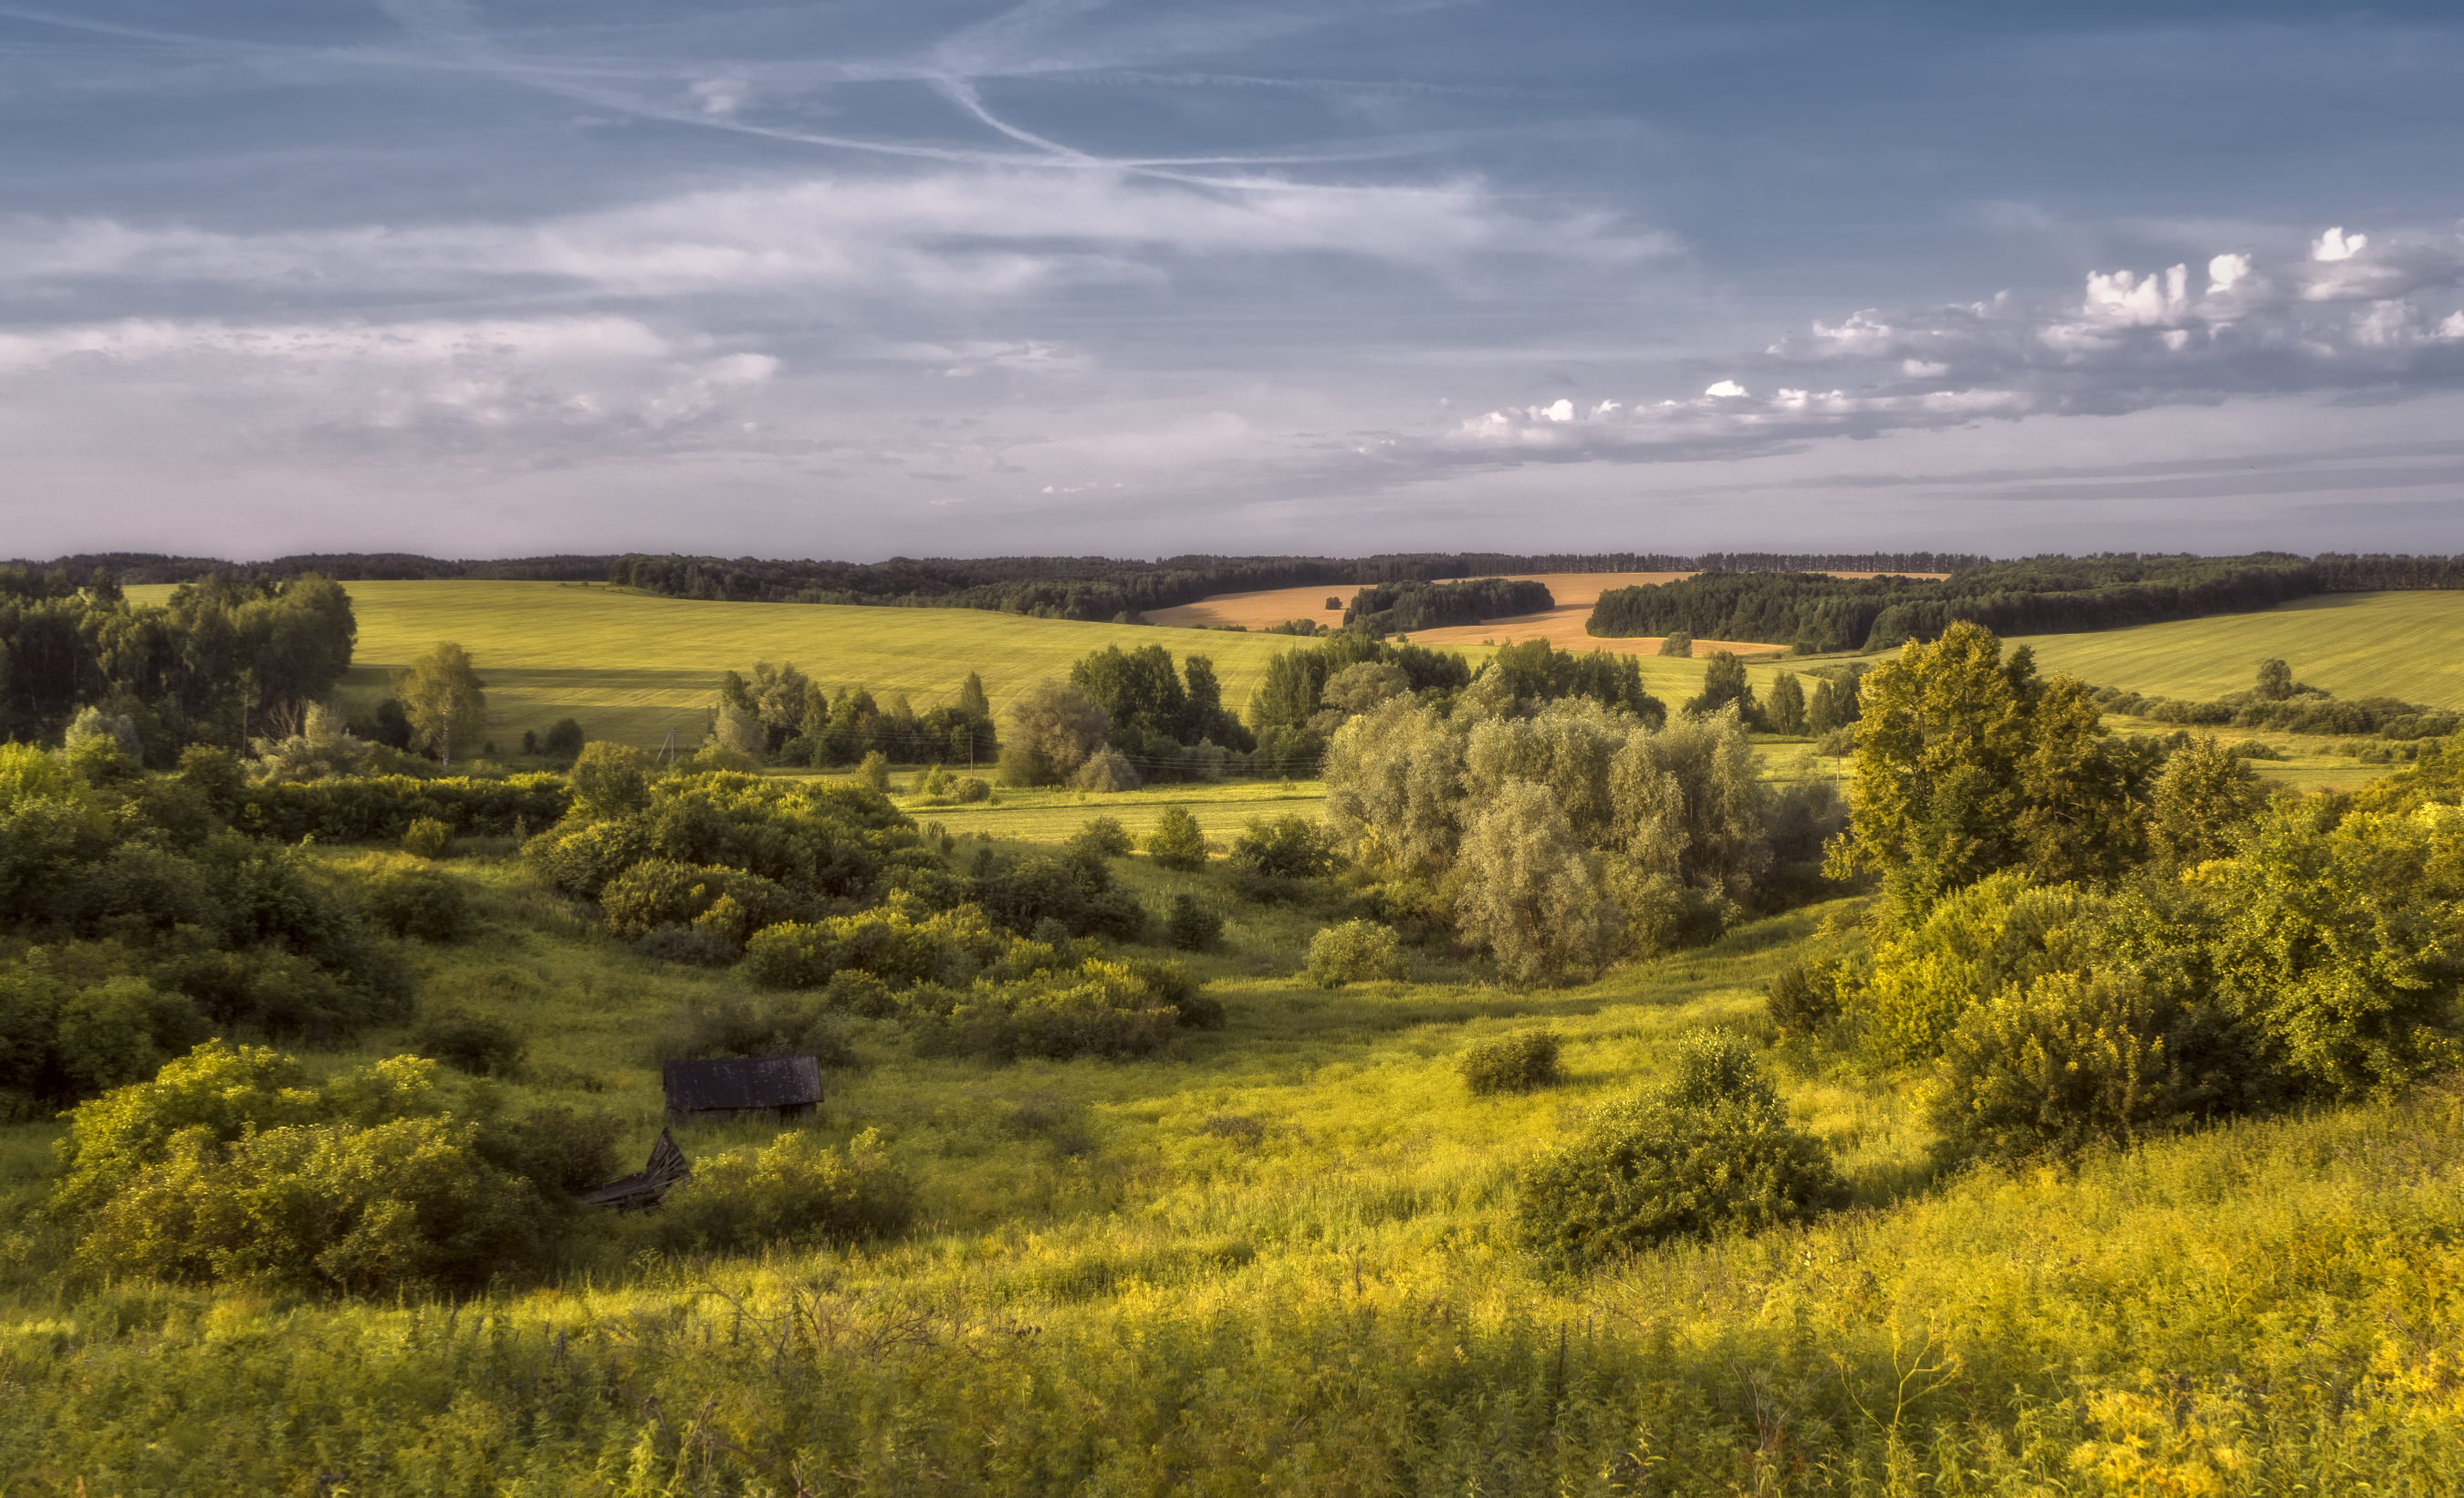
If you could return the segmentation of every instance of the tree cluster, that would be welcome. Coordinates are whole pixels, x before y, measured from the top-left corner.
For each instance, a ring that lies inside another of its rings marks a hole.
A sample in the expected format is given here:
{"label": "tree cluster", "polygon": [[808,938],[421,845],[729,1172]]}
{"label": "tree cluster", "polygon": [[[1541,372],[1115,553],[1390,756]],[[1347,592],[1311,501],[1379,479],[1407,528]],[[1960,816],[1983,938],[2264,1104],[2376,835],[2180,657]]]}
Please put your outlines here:
{"label": "tree cluster", "polygon": [[311,575],[287,581],[244,581],[222,574],[181,587],[164,607],[132,605],[108,571],[95,574],[90,587],[75,587],[64,574],[0,568],[0,738],[40,739],[60,733],[80,708],[91,706],[130,723],[149,765],[166,769],[192,743],[242,749],[252,736],[296,732],[309,706],[325,700],[350,664],[357,630],[348,597],[336,582]]}
{"label": "tree cluster", "polygon": [[1556,606],[1547,585],[1536,580],[1487,577],[1456,582],[1425,582],[1415,579],[1360,588],[1343,614],[1345,626],[1376,637],[1432,628],[1480,624],[1491,619],[1543,613]]}

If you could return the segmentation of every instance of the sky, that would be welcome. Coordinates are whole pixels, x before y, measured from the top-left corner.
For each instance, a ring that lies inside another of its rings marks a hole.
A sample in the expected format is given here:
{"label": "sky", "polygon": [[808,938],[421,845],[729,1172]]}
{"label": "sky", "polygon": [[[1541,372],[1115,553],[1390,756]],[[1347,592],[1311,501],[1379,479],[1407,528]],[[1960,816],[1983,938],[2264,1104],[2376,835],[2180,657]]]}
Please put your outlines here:
{"label": "sky", "polygon": [[0,0],[0,555],[125,549],[235,557],[387,549],[460,557],[637,551],[797,557],[1447,552],[2464,551],[2464,9],[2451,5],[1639,3],[770,4],[581,0]]}

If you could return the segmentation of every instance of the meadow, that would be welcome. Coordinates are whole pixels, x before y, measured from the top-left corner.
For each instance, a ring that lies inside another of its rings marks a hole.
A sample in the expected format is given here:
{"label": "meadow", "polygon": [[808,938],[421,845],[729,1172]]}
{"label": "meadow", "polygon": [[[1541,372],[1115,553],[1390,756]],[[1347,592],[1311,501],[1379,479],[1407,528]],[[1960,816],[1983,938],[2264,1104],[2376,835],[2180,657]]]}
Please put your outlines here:
{"label": "meadow", "polygon": [[[1115,860],[1145,902],[1187,892],[1229,916],[1223,949],[1193,959],[1229,1020],[1143,1063],[917,1060],[887,1025],[856,1031],[857,1069],[832,1072],[817,1133],[837,1143],[876,1128],[921,1189],[918,1227],[894,1242],[727,1259],[576,1259],[547,1284],[509,1285],[459,1302],[343,1302],[256,1291],[100,1284],[73,1298],[37,1275],[39,1229],[13,1234],[0,1277],[0,1463],[11,1492],[426,1494],[2046,1492],[2449,1491],[2464,1458],[2452,1288],[2464,1273],[2464,1097],[2436,1090],[2403,1107],[2233,1125],[2064,1168],[1935,1179],[1909,1089],[1785,1042],[1767,1052],[1792,1116],[1837,1151],[1854,1201],[1805,1227],[1656,1250],[1583,1277],[1551,1274],[1515,1248],[1510,1214],[1519,1165],[1579,1129],[1584,1111],[1662,1076],[1676,1037],[1719,1025],[1774,1043],[1758,990],[1782,965],[1854,943],[1854,901],[1745,923],[1716,943],[1560,991],[1510,991],[1433,949],[1415,951],[1409,980],[1320,989],[1300,973],[1315,913],[1233,901],[1215,878]],[[416,983],[512,1024],[531,1049],[500,1097],[611,1110],[636,1156],[659,1129],[658,1031],[687,1003],[727,992],[734,978],[643,960],[527,881],[507,842],[475,839],[443,864],[479,901],[476,939],[415,951]],[[1465,1046],[1540,1025],[1564,1037],[1564,1082],[1532,1095],[1472,1097],[1455,1070]],[[0,1191],[29,1201],[55,1125],[0,1134]],[[680,1129],[693,1156],[772,1136],[775,1123]],[[319,1075],[394,1052],[402,1037],[379,1032],[348,1053],[310,1057]]]}
{"label": "meadow", "polygon": [[2384,695],[2449,709],[2464,705],[2464,657],[2455,648],[2464,639],[2464,595],[2443,591],[2329,595],[2297,600],[2262,611],[2083,634],[2013,638],[2007,643],[2033,647],[2041,669],[2067,671],[2096,684],[2184,699],[2210,699],[2250,687],[2260,661],[2287,660],[2299,679],[2346,699]]}
{"label": "meadow", "polygon": [[[757,660],[792,662],[828,689],[863,684],[884,705],[903,692],[919,713],[954,699],[970,670],[980,674],[995,709],[1043,676],[1065,676],[1077,659],[1110,645],[1163,644],[1177,657],[1201,653],[1215,662],[1225,703],[1238,711],[1273,655],[1300,643],[1287,637],[1039,619],[979,611],[682,600],[579,583],[451,580],[351,583],[360,639],[342,696],[356,709],[385,694],[387,670],[405,665],[442,640],[456,640],[473,655],[488,686],[490,726],[509,741],[570,715],[587,734],[655,750],[671,728],[688,750],[699,745],[721,672],[749,672]],[[129,589],[140,601],[161,602],[168,587]]]}

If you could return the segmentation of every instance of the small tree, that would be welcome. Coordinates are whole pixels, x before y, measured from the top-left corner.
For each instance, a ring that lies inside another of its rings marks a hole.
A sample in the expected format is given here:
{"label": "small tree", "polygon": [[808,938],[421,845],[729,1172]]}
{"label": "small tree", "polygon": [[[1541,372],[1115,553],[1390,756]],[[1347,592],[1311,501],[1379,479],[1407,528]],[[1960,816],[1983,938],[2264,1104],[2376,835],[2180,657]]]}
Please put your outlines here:
{"label": "small tree", "polygon": [[1669,634],[1662,638],[1657,652],[1660,657],[1690,658],[1693,652],[1694,640],[1690,633],[1680,631]]}
{"label": "small tree", "polygon": [[1146,841],[1146,851],[1156,863],[1166,868],[1186,871],[1202,868],[1207,857],[1203,832],[1194,816],[1185,808],[1170,807],[1163,812]]}
{"label": "small tree", "polygon": [[1806,699],[1801,684],[1793,672],[1780,672],[1772,684],[1771,698],[1765,709],[1768,725],[1772,732],[1793,736],[1806,732]]}
{"label": "small tree", "polygon": [[960,687],[957,705],[960,711],[974,717],[991,717],[991,708],[979,673],[970,672]]}
{"label": "small tree", "polygon": [[549,756],[570,758],[579,755],[583,749],[585,740],[584,731],[577,720],[568,717],[559,720],[548,728],[540,744],[540,750]]}
{"label": "small tree", "polygon": [[1709,659],[1701,694],[1687,702],[1684,710],[1689,714],[1706,717],[1732,704],[1737,706],[1741,720],[1749,727],[1759,725],[1762,714],[1743,663],[1731,651],[1716,651]]}
{"label": "small tree", "polygon": [[890,786],[890,772],[887,755],[877,749],[868,752],[860,763],[856,777],[860,783],[876,792],[887,792]]}
{"label": "small tree", "polygon": [[472,658],[457,642],[444,641],[407,669],[391,673],[391,690],[410,722],[413,742],[433,750],[448,771],[455,750],[469,751],[484,740],[486,699]]}
{"label": "small tree", "polygon": [[603,740],[585,745],[569,773],[578,812],[594,820],[610,820],[643,809],[648,804],[650,781],[655,768],[650,756],[632,747]]}
{"label": "small tree", "polygon": [[1309,944],[1307,962],[1309,975],[1321,987],[1332,989],[1353,982],[1406,979],[1408,971],[1397,934],[1391,927],[1370,921],[1357,919],[1319,930]]}
{"label": "small tree", "polygon": [[2230,855],[2234,833],[2254,818],[2265,803],[2265,791],[2245,759],[2233,754],[2211,735],[2202,735],[2168,757],[2153,787],[2149,839],[2158,858],[2170,866],[2187,867]]}
{"label": "small tree", "polygon": [[2287,662],[2280,659],[2271,659],[2261,662],[2258,668],[2255,692],[2260,699],[2268,701],[2283,701],[2294,695],[2296,684],[2292,671]]}
{"label": "small tree", "polygon": [[1107,717],[1080,688],[1048,677],[1030,685],[1007,709],[1012,730],[1002,751],[1002,772],[1019,784],[1018,776],[1034,774],[1039,782],[1067,779],[1106,745]]}

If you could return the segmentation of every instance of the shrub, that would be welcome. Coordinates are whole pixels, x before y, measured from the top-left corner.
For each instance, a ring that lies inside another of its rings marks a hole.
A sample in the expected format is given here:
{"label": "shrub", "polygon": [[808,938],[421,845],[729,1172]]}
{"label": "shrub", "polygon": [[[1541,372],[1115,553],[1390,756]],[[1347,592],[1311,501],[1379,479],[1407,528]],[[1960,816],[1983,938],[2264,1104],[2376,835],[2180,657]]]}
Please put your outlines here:
{"label": "shrub", "polygon": [[1221,1003],[1201,991],[1203,986],[1181,962],[1129,958],[1124,964],[1132,976],[1154,998],[1176,1011],[1179,1026],[1196,1029],[1221,1029],[1226,1020]]}
{"label": "shrub", "polygon": [[1940,1136],[1937,1152],[1949,1164],[1971,1159],[2068,1158],[2094,1141],[2126,1143],[2168,1122],[2175,1111],[2172,1073],[2155,1005],[2135,976],[2051,973],[1968,1010],[1947,1039],[1925,1097],[1928,1118]]}
{"label": "shrub", "polygon": [[602,741],[581,748],[569,776],[576,812],[594,820],[606,820],[638,812],[648,807],[655,765],[650,756],[629,746]]}
{"label": "shrub", "polygon": [[658,1212],[640,1214],[629,1225],[654,1247],[675,1254],[743,1251],[766,1246],[803,1247],[880,1237],[903,1231],[912,1217],[914,1191],[909,1177],[886,1157],[877,1130],[860,1134],[842,1155],[804,1131],[790,1131],[759,1150],[731,1150],[695,1162],[693,1178],[670,1192]]}
{"label": "shrub", "polygon": [[1187,810],[1177,806],[1165,809],[1146,841],[1146,851],[1155,863],[1165,868],[1187,871],[1202,868],[1207,857],[1203,833],[1196,819]]}
{"label": "shrub", "polygon": [[992,794],[992,788],[989,782],[979,777],[964,776],[957,780],[953,793],[956,801],[962,805],[988,801]]}
{"label": "shrub", "polygon": [[87,1096],[151,1078],[166,1061],[207,1038],[207,1026],[194,1002],[185,993],[159,990],[143,978],[122,975],[78,989],[58,1003],[50,1048],[42,1048],[40,1032],[9,1036],[11,1051],[31,1041],[31,1049],[50,1049],[71,1092]]}
{"label": "shrub", "polygon": [[1323,988],[1336,988],[1353,981],[1399,981],[1407,977],[1407,968],[1397,934],[1390,927],[1366,920],[1354,920],[1322,929],[1312,938],[1307,959],[1307,970],[1313,981]]}
{"label": "shrub", "polygon": [[801,903],[774,880],[735,868],[649,859],[630,866],[605,886],[600,897],[609,933],[623,939],[636,939],[665,924],[692,924],[717,908],[720,919],[710,928],[739,943],[750,932],[795,916]]}
{"label": "shrub", "polygon": [[1779,972],[1766,988],[1767,1011],[1775,1025],[1785,1033],[1801,1038],[1813,1038],[1838,1018],[1844,1010],[1840,988],[1849,979],[1845,964],[1837,961],[1817,960],[1794,964]]}
{"label": "shrub", "polygon": [[542,828],[560,821],[571,808],[574,794],[563,776],[540,772],[496,779],[444,778],[427,779],[405,775],[368,775],[306,782],[270,782],[249,786],[237,793],[232,821],[243,831],[282,843],[296,843],[312,834],[319,842],[366,842],[400,839],[417,817],[440,819],[458,835],[507,836],[518,825]]}
{"label": "shrub", "polygon": [[1551,984],[1590,980],[1613,960],[1623,939],[1624,913],[1549,788],[1534,782],[1507,779],[1463,840],[1458,866],[1462,891],[1458,910],[1464,935],[1493,952],[1502,975],[1515,983]]}
{"label": "shrub", "polygon": [[518,1071],[527,1045],[512,1027],[494,1017],[460,1009],[449,1008],[431,1010],[413,1031],[409,1043],[413,1051],[470,1075],[508,1077]]}
{"label": "shrub", "polygon": [[1220,943],[1224,922],[1221,915],[1201,906],[1192,895],[1181,893],[1172,897],[1165,924],[1167,940],[1177,949],[1195,952],[1209,950]]}
{"label": "shrub", "polygon": [[581,754],[585,746],[583,728],[574,718],[568,717],[559,720],[548,728],[539,745],[540,751],[554,757],[572,758]]}
{"label": "shrub", "polygon": [[772,995],[751,1002],[732,995],[690,1004],[660,1033],[654,1046],[659,1057],[704,1058],[814,1055],[825,1068],[853,1067],[857,1060],[848,1038],[847,1023],[828,991],[811,996]]}
{"label": "shrub", "polygon": [[1126,857],[1133,851],[1133,840],[1117,818],[1107,815],[1089,818],[1069,840],[1067,846],[1071,851],[1096,858]]}
{"label": "shrub", "polygon": [[1309,817],[1294,814],[1271,821],[1251,817],[1230,851],[1229,862],[1240,871],[1284,879],[1320,878],[1332,872],[1335,865],[1335,844],[1332,835]]}
{"label": "shrub", "polygon": [[1072,777],[1071,783],[1079,790],[1106,793],[1137,790],[1142,783],[1138,771],[1118,749],[1108,747],[1097,751],[1083,764]]}
{"label": "shrub", "polygon": [[1457,1067],[1474,1096],[1527,1092],[1556,1083],[1561,1077],[1558,1062],[1560,1040],[1552,1031],[1525,1031],[1474,1045],[1463,1053]]}
{"label": "shrub", "polygon": [[372,923],[392,935],[443,944],[457,942],[469,933],[473,921],[467,894],[459,881],[440,871],[423,867],[384,868],[369,878],[363,890],[362,905]]}
{"label": "shrub", "polygon": [[403,836],[402,844],[405,851],[418,858],[432,859],[442,858],[449,850],[452,841],[452,829],[441,819],[423,816],[412,819]]}
{"label": "shrub", "polygon": [[1031,1057],[1061,1059],[1087,1054],[1117,1059],[1148,1054],[1167,1045],[1182,1021],[1181,1011],[1159,996],[1128,965],[1089,958],[1073,968],[1050,970],[1012,983],[977,982],[967,992],[952,996],[947,1010],[920,1010],[911,1016],[918,1055],[972,1055],[1002,1060]]}
{"label": "shrub", "polygon": [[887,754],[876,749],[867,752],[857,768],[856,778],[860,783],[876,792],[887,792],[890,787],[890,769]]}
{"label": "shrub", "polygon": [[963,982],[1011,950],[1011,938],[988,925],[981,910],[964,907],[917,921],[899,910],[877,909],[814,923],[783,923],[757,932],[746,944],[744,975],[759,988],[797,989],[823,987],[844,970],[861,971],[900,987],[935,980]]}
{"label": "shrub", "polygon": [[517,1117],[498,1116],[483,1120],[473,1142],[481,1156],[500,1167],[536,1183],[540,1189],[570,1193],[595,1187],[619,1174],[615,1152],[622,1123],[604,1110],[585,1113],[561,1103]]}
{"label": "shrub", "polygon": [[1690,1036],[1680,1048],[1678,1075],[1667,1087],[1600,1110],[1577,1143],[1545,1153],[1523,1171],[1517,1227],[1527,1247],[1570,1268],[1608,1262],[1668,1239],[1759,1229],[1803,1218],[1843,1199],[1843,1186],[1826,1146],[1792,1126],[1744,1041],[1719,1031]]}
{"label": "shrub", "polygon": [[1661,657],[1674,657],[1690,658],[1693,650],[1693,637],[1688,633],[1681,631],[1670,633],[1662,638],[1657,652]]}

